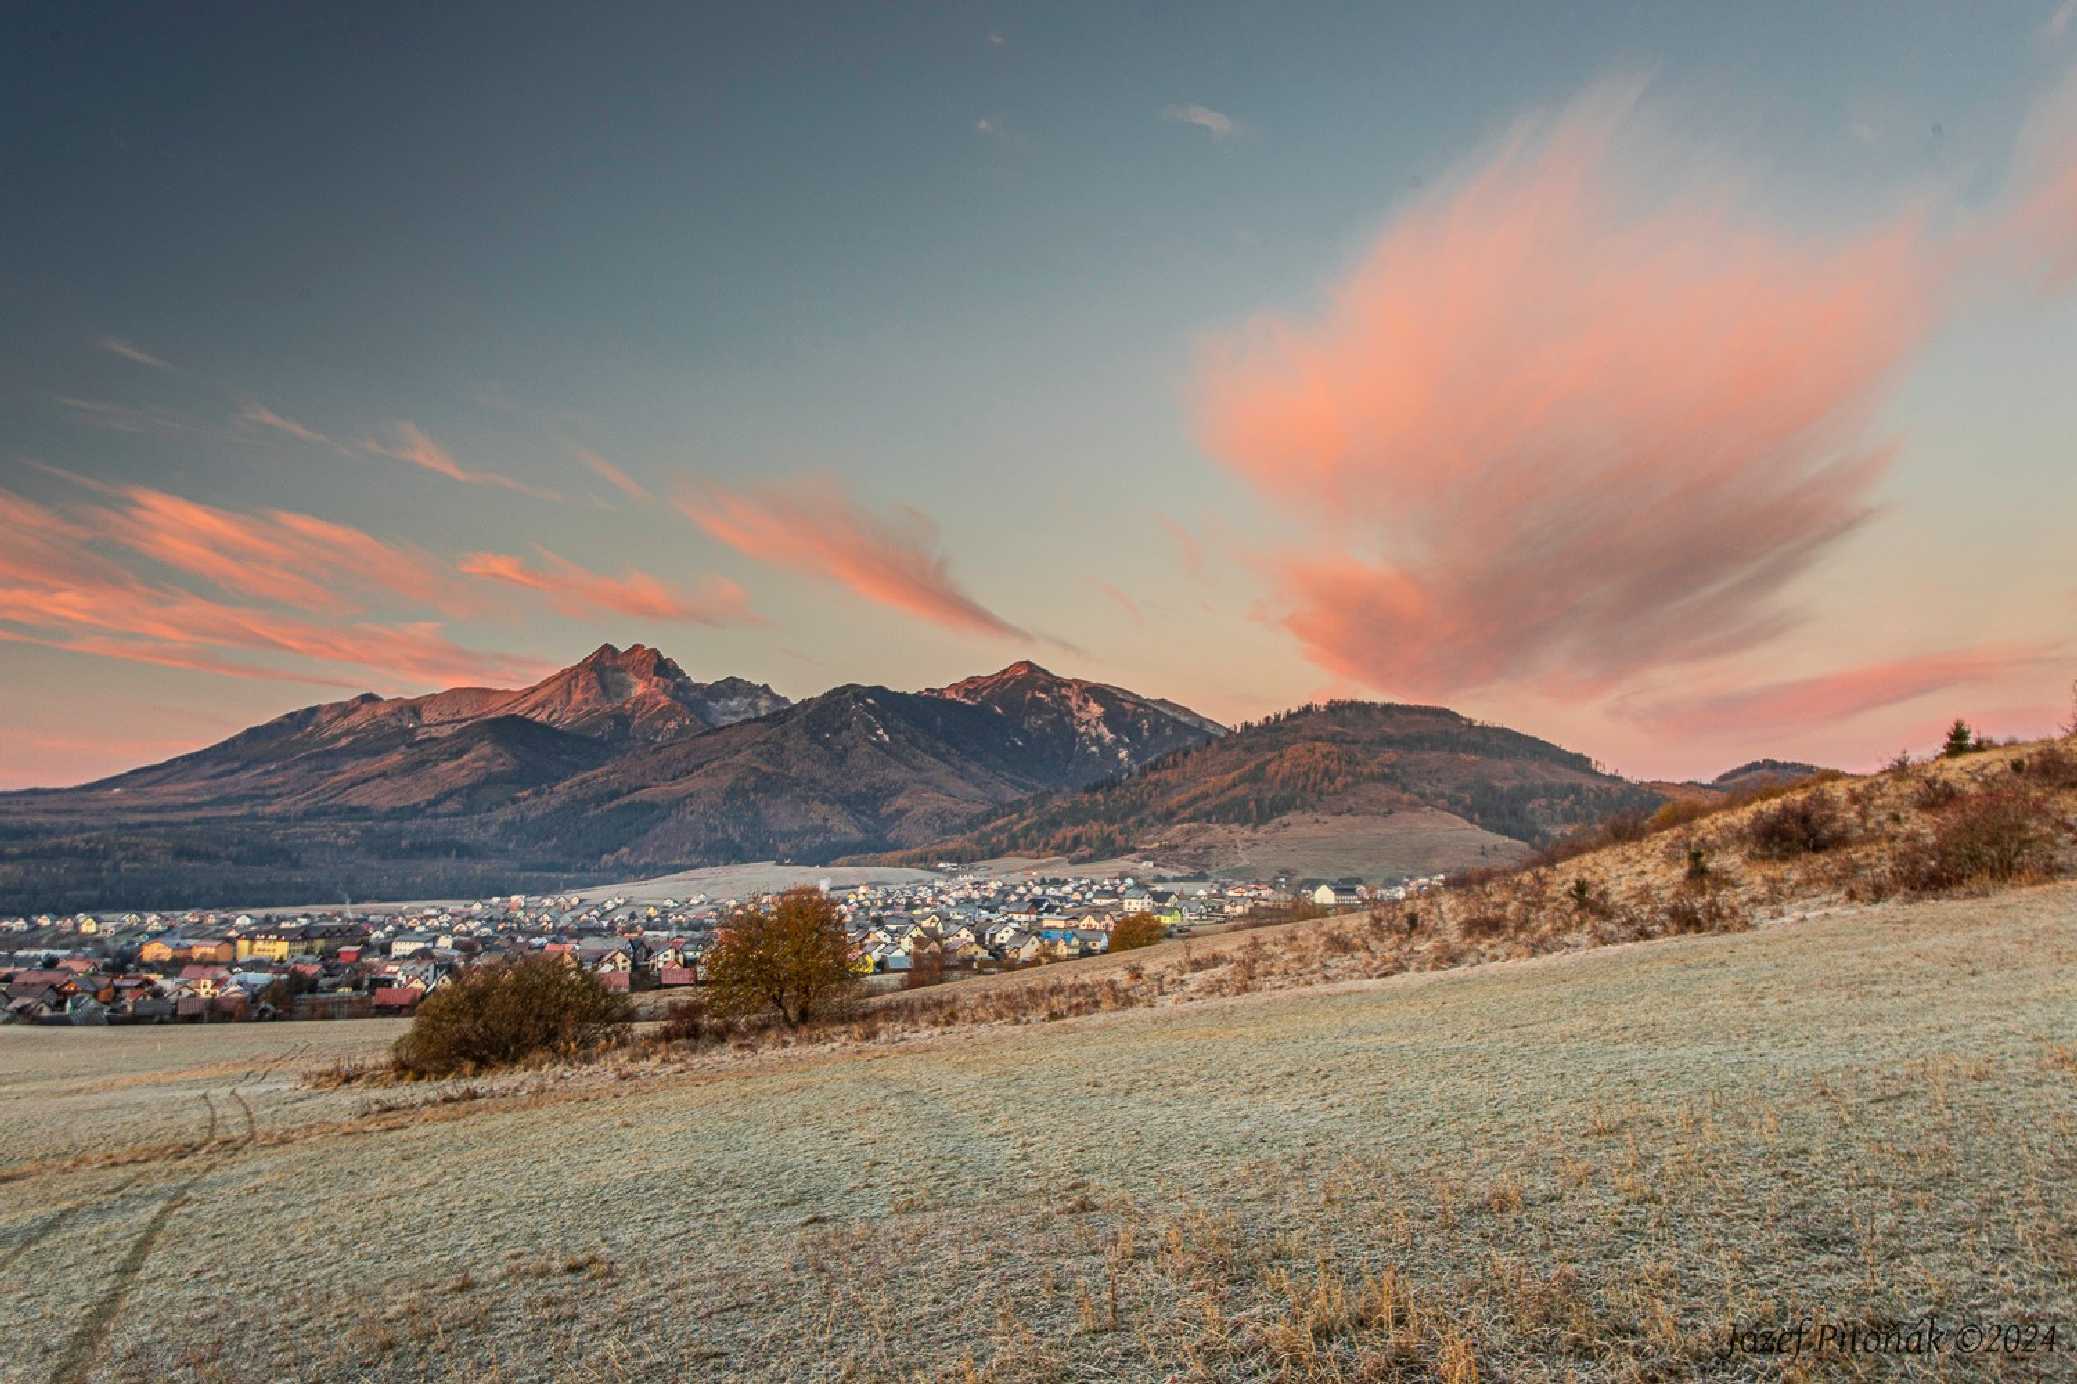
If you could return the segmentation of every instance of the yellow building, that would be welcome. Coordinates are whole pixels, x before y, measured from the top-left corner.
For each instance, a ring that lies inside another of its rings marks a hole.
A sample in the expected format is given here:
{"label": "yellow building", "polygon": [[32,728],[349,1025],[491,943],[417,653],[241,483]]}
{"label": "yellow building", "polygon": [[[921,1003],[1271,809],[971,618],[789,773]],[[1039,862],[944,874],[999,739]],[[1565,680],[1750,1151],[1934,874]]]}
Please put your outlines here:
{"label": "yellow building", "polygon": [[301,946],[301,938],[293,939],[276,934],[264,933],[237,939],[236,955],[239,960],[254,958],[275,961],[284,961]]}

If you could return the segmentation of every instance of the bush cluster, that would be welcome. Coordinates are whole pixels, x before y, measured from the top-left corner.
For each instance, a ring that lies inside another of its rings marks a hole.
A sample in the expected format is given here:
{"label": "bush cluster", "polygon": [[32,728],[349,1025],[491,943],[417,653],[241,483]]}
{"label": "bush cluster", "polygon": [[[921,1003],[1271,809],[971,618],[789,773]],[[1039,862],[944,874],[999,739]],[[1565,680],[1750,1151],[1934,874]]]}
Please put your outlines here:
{"label": "bush cluster", "polygon": [[2055,838],[2047,805],[2035,794],[2021,789],[1998,789],[1971,794],[1947,810],[1930,836],[1912,843],[1899,854],[1897,868],[1901,884],[1918,892],[1942,892],[1974,885],[2011,883],[2053,875],[2056,867]]}
{"label": "bush cluster", "polygon": [[1849,831],[1836,802],[1829,793],[1815,792],[1785,799],[1754,815],[1746,826],[1748,853],[1759,859],[1782,860],[1831,850],[1849,840]]}
{"label": "bush cluster", "polygon": [[538,1054],[577,1057],[625,1037],[632,1010],[627,997],[605,990],[596,979],[559,955],[543,954],[473,966],[457,980],[431,993],[419,1006],[410,1030],[394,1045],[393,1062],[399,1071],[410,1076],[441,1076],[511,1065]]}

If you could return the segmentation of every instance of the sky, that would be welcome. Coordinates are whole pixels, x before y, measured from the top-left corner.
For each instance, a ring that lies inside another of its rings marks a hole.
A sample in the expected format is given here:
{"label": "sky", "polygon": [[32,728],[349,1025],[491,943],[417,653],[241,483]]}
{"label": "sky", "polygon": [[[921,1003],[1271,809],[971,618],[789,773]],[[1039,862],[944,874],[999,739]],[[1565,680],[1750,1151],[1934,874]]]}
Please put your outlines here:
{"label": "sky", "polygon": [[54,7],[17,10],[0,65],[0,787],[72,784],[190,749],[314,700],[528,682],[606,642],[659,646],[696,677],[746,676],[800,698],[848,681],[921,689],[1026,658],[1239,720],[1324,696],[1434,702],[1555,740],[1635,777],[1704,777],[1763,754],[1858,768],[1932,746],[1957,714],[1995,735],[2042,735],[2070,716],[2077,636],[2077,0],[1988,5],[1197,5]]}

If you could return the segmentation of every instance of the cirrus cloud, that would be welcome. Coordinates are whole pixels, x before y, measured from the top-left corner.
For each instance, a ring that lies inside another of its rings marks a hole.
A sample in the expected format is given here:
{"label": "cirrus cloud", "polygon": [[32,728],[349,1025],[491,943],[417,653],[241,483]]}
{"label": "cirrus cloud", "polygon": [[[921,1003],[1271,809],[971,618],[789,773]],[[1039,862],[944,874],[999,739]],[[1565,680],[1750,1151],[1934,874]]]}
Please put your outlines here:
{"label": "cirrus cloud", "polygon": [[817,480],[736,490],[715,486],[679,497],[679,509],[712,537],[747,556],[842,586],[863,598],[958,632],[1028,640],[1030,632],[1002,618],[967,593],[950,575],[935,522],[918,509],[902,506],[890,519],[869,513],[833,482]]}
{"label": "cirrus cloud", "polygon": [[368,453],[402,461],[463,484],[501,488],[542,500],[559,501],[561,497],[554,491],[538,487],[498,472],[470,469],[460,464],[451,452],[433,440],[425,431],[409,421],[400,421],[395,426],[396,442],[367,439],[361,444]]}
{"label": "cirrus cloud", "polygon": [[[321,664],[360,668],[416,684],[531,681],[548,670],[540,661],[462,647],[446,636],[437,622],[344,618],[358,613],[280,565],[283,548],[298,540],[310,571],[359,572],[373,585],[409,585],[390,566],[415,558],[345,526],[279,511],[260,517],[238,515],[150,491],[96,485],[95,489],[133,502],[128,510],[94,506],[70,516],[10,492],[0,491],[0,514],[10,538],[0,549],[0,633],[11,642],[32,643],[100,656],[235,676],[333,683],[344,682],[338,670],[244,662],[232,655],[284,656]],[[224,590],[252,596],[253,603],[233,603],[138,575],[93,546],[108,541]],[[330,618],[321,620],[277,608],[301,600]]]}
{"label": "cirrus cloud", "polygon": [[1237,128],[1236,122],[1223,112],[1195,103],[1170,104],[1161,111],[1161,117],[1164,121],[1189,125],[1206,130],[1214,140],[1224,139],[1234,134]]}
{"label": "cirrus cloud", "polygon": [[1655,701],[1629,712],[1630,718],[1655,734],[1683,739],[1826,724],[1954,688],[1996,682],[2013,674],[2052,665],[2059,655],[2054,645],[2000,643],[1866,663],[1811,676]]}
{"label": "cirrus cloud", "polygon": [[539,549],[539,566],[513,555],[487,552],[471,554],[456,564],[463,573],[541,592],[561,611],[579,615],[599,610],[643,618],[701,624],[714,627],[762,624],[749,605],[747,594],[739,584],[719,576],[707,578],[695,592],[683,593],[651,575],[630,569],[617,578],[590,571],[545,549]]}
{"label": "cirrus cloud", "polygon": [[580,447],[573,449],[573,453],[579,462],[630,499],[646,503],[654,498],[647,489],[627,473],[595,451]]}

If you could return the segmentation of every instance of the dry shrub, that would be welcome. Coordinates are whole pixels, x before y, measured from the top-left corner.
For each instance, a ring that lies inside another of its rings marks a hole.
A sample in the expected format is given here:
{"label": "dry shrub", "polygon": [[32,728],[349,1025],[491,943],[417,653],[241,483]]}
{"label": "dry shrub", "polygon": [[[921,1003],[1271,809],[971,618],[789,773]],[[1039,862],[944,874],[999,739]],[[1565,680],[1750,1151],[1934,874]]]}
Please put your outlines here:
{"label": "dry shrub", "polygon": [[1723,895],[1686,893],[1663,906],[1658,913],[1656,930],[1666,935],[1675,935],[1746,930],[1751,927],[1751,919]]}
{"label": "dry shrub", "polygon": [[1913,806],[1919,811],[1929,813],[1941,813],[1955,805],[1963,796],[1963,790],[1950,779],[1939,777],[1929,777],[1918,785],[1913,794]]}
{"label": "dry shrub", "polygon": [[1460,934],[1468,941],[1484,941],[1501,937],[1509,931],[1508,920],[1502,915],[1491,912],[1479,912],[1467,916],[1459,925]]}
{"label": "dry shrub", "polygon": [[559,956],[545,954],[481,964],[464,972],[460,979],[428,995],[418,1008],[410,1030],[396,1043],[392,1057],[399,1072],[413,1076],[438,1076],[510,1065],[541,1053],[574,1058],[624,1039],[633,1010],[626,996],[607,991],[596,979]]}
{"label": "dry shrub", "polygon": [[1656,834],[1690,824],[1725,809],[1726,799],[1669,799],[1648,819],[1647,827],[1650,834]]}
{"label": "dry shrub", "polygon": [[2036,794],[2019,789],[1996,789],[1967,795],[1945,814],[1929,837],[1913,842],[1898,853],[1897,872],[1905,887],[1921,893],[1941,892],[1972,885],[2007,884],[2051,876],[2056,869],[2054,821],[2046,802]]}
{"label": "dry shrub", "polygon": [[916,990],[943,983],[945,979],[946,963],[941,949],[926,949],[911,954],[909,968],[902,976],[902,988],[906,990]]}
{"label": "dry shrub", "polygon": [[1781,860],[1828,851],[1846,843],[1850,833],[1836,803],[1829,793],[1815,792],[1785,799],[1753,816],[1745,828],[1749,855],[1759,859]]}
{"label": "dry shrub", "polygon": [[722,1037],[720,1029],[709,1016],[704,1000],[693,997],[679,1000],[668,1007],[660,1035],[667,1042],[698,1044]]}
{"label": "dry shrub", "polygon": [[328,1065],[305,1073],[302,1084],[312,1089],[325,1091],[376,1080],[389,1074],[389,1068],[365,1061],[340,1058]]}
{"label": "dry shrub", "polygon": [[2065,791],[2077,788],[2077,756],[2058,745],[2049,745],[2024,758],[2012,760],[2013,771],[2024,776],[2031,786],[2048,791]]}

